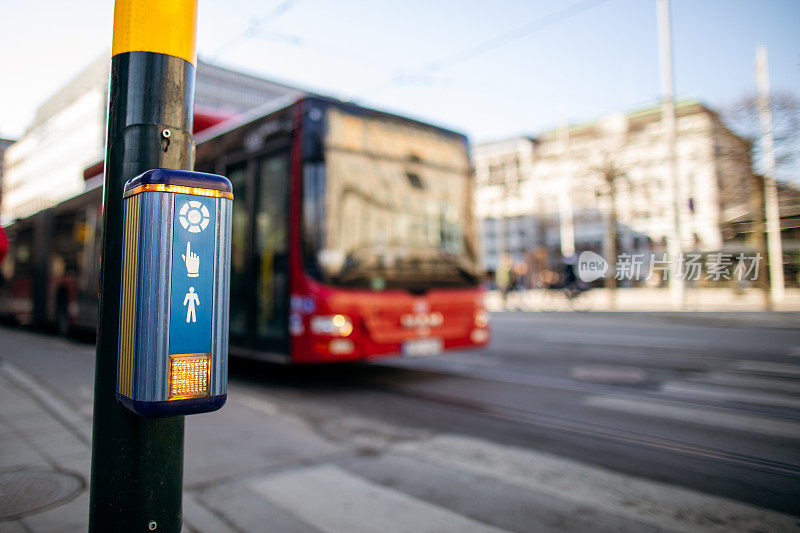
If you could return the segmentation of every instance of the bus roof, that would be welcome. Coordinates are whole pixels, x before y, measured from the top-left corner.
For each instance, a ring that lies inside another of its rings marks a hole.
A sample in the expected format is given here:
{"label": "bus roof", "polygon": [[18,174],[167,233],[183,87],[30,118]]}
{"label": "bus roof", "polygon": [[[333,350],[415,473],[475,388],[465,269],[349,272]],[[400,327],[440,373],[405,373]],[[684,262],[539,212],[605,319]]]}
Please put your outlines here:
{"label": "bus roof", "polygon": [[195,136],[196,145],[205,142],[279,112],[301,101],[317,101],[336,106],[357,114],[366,114],[375,115],[433,129],[446,136],[458,137],[467,143],[467,138],[464,134],[428,123],[402,116],[361,106],[357,104],[317,94],[302,92],[298,92],[265,104],[211,127]]}

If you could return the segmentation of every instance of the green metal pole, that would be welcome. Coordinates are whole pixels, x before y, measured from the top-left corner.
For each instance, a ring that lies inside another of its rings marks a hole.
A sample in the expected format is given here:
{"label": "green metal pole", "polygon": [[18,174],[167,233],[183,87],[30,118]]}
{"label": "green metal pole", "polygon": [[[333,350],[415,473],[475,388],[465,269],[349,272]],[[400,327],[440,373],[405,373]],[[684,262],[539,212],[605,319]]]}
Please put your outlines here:
{"label": "green metal pole", "polygon": [[89,526],[90,531],[105,532],[150,531],[178,533],[181,529],[181,513],[184,419],[180,417],[153,419],[140,418],[116,402],[117,356],[119,346],[120,294],[123,216],[122,195],[124,182],[150,168],[194,169],[194,147],[192,124],[195,74],[194,55],[195,1],[175,0],[117,0],[115,8],[115,21],[110,84],[104,191],[99,318],[96,351]]}

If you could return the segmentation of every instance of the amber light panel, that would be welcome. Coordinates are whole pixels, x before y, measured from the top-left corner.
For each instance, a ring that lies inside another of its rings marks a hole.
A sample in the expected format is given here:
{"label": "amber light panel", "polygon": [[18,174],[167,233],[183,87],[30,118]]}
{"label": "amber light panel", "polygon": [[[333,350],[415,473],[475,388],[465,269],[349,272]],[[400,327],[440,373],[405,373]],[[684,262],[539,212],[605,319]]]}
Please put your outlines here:
{"label": "amber light panel", "polygon": [[202,188],[176,185],[158,184],[144,184],[129,190],[124,195],[125,198],[145,192],[154,192],[169,193],[186,194],[198,196],[233,199],[233,194],[229,192]]}
{"label": "amber light panel", "polygon": [[191,354],[187,355],[170,355],[169,384],[169,400],[176,400],[208,396],[210,379],[210,354]]}

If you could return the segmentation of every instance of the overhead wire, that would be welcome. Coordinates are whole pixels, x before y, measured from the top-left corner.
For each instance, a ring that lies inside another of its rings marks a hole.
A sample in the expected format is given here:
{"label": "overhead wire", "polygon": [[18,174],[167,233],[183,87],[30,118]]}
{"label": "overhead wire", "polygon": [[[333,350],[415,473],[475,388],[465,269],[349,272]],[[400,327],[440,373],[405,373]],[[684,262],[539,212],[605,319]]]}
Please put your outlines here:
{"label": "overhead wire", "polygon": [[470,46],[411,70],[394,76],[391,80],[366,92],[371,93],[375,91],[402,85],[421,78],[484,54],[509,43],[545,29],[593,8],[609,0],[583,0],[527,23],[523,25]]}
{"label": "overhead wire", "polygon": [[290,9],[298,0],[284,0],[266,14],[260,18],[252,21],[248,25],[248,27],[239,34],[218,47],[210,54],[209,58],[218,58],[223,52],[239,42],[243,40],[247,40],[255,36],[262,28],[265,24],[271,22],[282,15]]}

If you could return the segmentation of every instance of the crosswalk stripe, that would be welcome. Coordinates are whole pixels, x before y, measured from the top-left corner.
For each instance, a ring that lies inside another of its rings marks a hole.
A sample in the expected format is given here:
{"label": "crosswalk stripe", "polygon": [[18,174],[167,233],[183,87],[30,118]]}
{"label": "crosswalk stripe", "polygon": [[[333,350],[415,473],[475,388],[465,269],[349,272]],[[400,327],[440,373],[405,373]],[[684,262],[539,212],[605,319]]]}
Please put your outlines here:
{"label": "crosswalk stripe", "polygon": [[751,392],[737,388],[676,381],[667,381],[662,384],[661,391],[670,394],[686,397],[738,402],[759,405],[764,405],[800,409],[800,398],[794,398],[782,395],[762,392]]}
{"label": "crosswalk stripe", "polygon": [[537,340],[550,343],[565,344],[586,344],[594,346],[648,347],[653,348],[692,348],[712,346],[712,341],[701,339],[688,339],[675,337],[627,334],[623,336],[613,333],[606,333],[594,331],[590,332],[583,332],[571,331],[567,334],[560,332],[537,331],[535,335]]}
{"label": "crosswalk stripe", "polygon": [[691,407],[676,405],[671,402],[629,398],[595,395],[586,397],[581,401],[586,406],[670,419],[754,433],[787,438],[800,439],[800,423],[738,413],[734,413],[727,410],[704,407]]}
{"label": "crosswalk stripe", "polygon": [[788,363],[782,363],[759,361],[755,361],[741,360],[736,362],[736,369],[755,372],[796,377],[800,377],[800,365]]}
{"label": "crosswalk stripe", "polygon": [[270,416],[276,416],[280,411],[277,405],[273,403],[257,397],[245,394],[236,394],[235,402]]}
{"label": "crosswalk stripe", "polygon": [[800,519],[794,517],[726,499],[618,473],[544,453],[503,446],[475,439],[451,435],[444,435],[425,441],[411,441],[395,445],[392,451],[443,467],[456,469],[491,478],[536,492],[551,495],[658,528],[685,532],[747,530],[783,531],[794,530],[800,526]]}
{"label": "crosswalk stripe", "polygon": [[333,465],[319,465],[260,478],[250,483],[252,490],[272,503],[288,511],[301,520],[324,532],[371,533],[378,530],[384,533],[452,532],[497,533],[505,531],[471,519],[442,507],[414,498],[406,494],[368,481]]}
{"label": "crosswalk stripe", "polygon": [[762,377],[754,376],[748,373],[716,372],[710,372],[709,374],[691,379],[692,383],[693,382],[753,389],[760,389],[772,391],[778,391],[796,395],[800,395],[800,380],[788,380],[784,378],[770,377]]}

